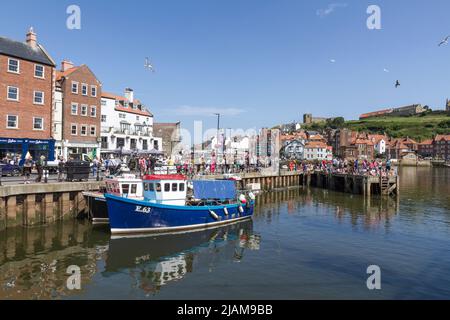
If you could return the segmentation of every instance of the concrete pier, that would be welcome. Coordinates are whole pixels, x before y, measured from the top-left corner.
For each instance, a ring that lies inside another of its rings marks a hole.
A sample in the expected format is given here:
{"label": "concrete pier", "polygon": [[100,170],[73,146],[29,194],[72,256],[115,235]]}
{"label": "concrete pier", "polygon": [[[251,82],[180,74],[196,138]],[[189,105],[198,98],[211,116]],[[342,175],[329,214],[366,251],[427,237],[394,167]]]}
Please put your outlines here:
{"label": "concrete pier", "polygon": [[27,185],[4,186],[0,187],[0,230],[18,226],[33,226],[45,224],[68,219],[72,219],[76,217],[85,210],[86,204],[82,193],[85,191],[98,191],[103,182],[81,182],[79,183],[31,184]]}

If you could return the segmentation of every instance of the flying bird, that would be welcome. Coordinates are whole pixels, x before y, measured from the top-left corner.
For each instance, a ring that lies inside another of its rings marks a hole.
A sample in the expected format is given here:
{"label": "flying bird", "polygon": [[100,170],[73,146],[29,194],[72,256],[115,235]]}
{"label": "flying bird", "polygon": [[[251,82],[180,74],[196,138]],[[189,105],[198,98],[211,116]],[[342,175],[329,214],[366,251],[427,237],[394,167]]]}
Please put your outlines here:
{"label": "flying bird", "polygon": [[335,63],[337,61],[334,59],[330,59],[331,64],[332,63]]}
{"label": "flying bird", "polygon": [[397,79],[395,86],[395,88],[399,87],[400,85],[399,79],[398,81]]}
{"label": "flying bird", "polygon": [[385,68],[384,68],[383,71],[387,73],[391,72],[387,69]]}
{"label": "flying bird", "polygon": [[448,42],[450,38],[450,36],[445,37],[443,40],[442,39],[438,46],[441,46],[445,44],[448,44]]}
{"label": "flying bird", "polygon": [[153,72],[155,72],[155,68],[154,67],[150,62],[148,56],[146,59],[145,57],[145,62],[144,67],[152,71]]}

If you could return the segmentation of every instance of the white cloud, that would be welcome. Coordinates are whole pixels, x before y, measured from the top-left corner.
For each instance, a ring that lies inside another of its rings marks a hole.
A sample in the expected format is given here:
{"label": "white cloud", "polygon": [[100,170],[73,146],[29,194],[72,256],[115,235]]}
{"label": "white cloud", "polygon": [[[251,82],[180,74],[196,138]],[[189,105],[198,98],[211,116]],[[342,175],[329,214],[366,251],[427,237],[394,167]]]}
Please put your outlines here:
{"label": "white cloud", "polygon": [[330,3],[327,8],[323,9],[318,9],[316,13],[317,13],[317,15],[321,17],[325,17],[331,14],[338,8],[343,8],[348,6],[348,4],[346,3]]}
{"label": "white cloud", "polygon": [[175,109],[174,113],[185,116],[211,116],[216,113],[220,113],[221,115],[228,116],[237,116],[247,111],[237,108],[230,108],[208,107],[198,107],[190,106],[184,105],[186,106],[181,106]]}

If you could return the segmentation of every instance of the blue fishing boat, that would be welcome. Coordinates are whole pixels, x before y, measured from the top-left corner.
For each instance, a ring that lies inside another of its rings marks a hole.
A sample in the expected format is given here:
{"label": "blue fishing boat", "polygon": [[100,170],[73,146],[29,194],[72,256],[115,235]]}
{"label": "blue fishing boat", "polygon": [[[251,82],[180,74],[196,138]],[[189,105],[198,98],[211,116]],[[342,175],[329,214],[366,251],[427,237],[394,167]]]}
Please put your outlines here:
{"label": "blue fishing boat", "polygon": [[112,194],[105,194],[107,203],[110,225],[112,234],[159,233],[209,228],[227,224],[251,218],[254,210],[255,197],[251,192],[247,196],[243,194],[237,197],[235,181],[217,180],[199,180],[187,181],[186,177],[181,175],[150,175],[143,177],[144,200],[140,200]]}

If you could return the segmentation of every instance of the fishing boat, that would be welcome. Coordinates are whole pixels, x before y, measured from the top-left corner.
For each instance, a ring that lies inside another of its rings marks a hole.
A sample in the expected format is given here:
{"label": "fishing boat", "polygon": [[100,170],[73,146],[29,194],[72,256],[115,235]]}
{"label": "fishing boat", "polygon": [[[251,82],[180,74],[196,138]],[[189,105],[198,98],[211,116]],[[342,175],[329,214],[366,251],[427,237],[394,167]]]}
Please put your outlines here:
{"label": "fishing boat", "polygon": [[85,197],[88,209],[88,216],[93,224],[105,224],[109,223],[109,218],[105,194],[107,193],[132,199],[143,199],[143,193],[142,180],[133,174],[123,174],[113,178],[106,179],[105,182],[106,188],[104,191],[94,192],[83,192],[83,196]]}
{"label": "fishing boat", "polygon": [[143,177],[143,183],[144,196],[142,200],[134,199],[120,195],[109,193],[105,194],[109,217],[111,234],[160,233],[210,228],[251,218],[254,209],[255,197],[251,192],[247,197],[243,194],[237,197],[235,181],[217,180],[195,180],[188,182],[184,175],[148,175]]}

